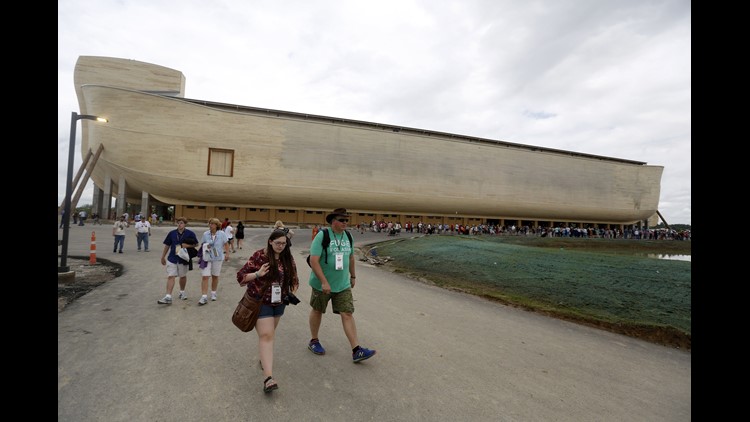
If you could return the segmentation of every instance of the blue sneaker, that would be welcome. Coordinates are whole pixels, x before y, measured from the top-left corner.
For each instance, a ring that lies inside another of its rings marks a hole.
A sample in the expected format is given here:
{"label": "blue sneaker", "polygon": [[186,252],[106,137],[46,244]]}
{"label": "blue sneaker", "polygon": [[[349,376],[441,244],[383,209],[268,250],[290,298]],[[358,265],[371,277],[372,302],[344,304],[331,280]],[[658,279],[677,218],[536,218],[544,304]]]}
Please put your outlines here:
{"label": "blue sneaker", "polygon": [[358,351],[354,352],[353,353],[353,362],[356,363],[360,362],[364,360],[368,359],[376,354],[376,350],[371,350],[361,347]]}
{"label": "blue sneaker", "polygon": [[318,340],[311,340],[309,344],[308,345],[308,349],[314,353],[314,354],[321,355],[325,354],[325,350]]}

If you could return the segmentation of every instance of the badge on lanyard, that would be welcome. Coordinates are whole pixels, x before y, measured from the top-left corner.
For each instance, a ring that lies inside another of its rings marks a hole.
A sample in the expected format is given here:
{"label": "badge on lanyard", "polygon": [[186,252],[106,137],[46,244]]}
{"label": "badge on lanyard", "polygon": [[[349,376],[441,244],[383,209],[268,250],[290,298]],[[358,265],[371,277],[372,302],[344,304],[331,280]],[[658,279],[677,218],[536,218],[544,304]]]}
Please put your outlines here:
{"label": "badge on lanyard", "polygon": [[281,303],[281,285],[277,283],[272,283],[271,290],[272,290],[271,303]]}
{"label": "badge on lanyard", "polygon": [[336,253],[335,256],[335,270],[343,270],[343,253]]}

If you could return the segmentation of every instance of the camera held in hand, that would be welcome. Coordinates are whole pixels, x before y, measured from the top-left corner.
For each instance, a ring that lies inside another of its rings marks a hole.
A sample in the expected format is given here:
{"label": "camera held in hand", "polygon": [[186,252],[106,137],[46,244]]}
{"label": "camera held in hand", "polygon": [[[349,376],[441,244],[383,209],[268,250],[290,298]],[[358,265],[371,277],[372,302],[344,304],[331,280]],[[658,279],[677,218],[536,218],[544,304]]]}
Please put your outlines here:
{"label": "camera held in hand", "polygon": [[287,296],[285,297],[284,302],[286,304],[298,305],[296,304],[300,303],[300,301],[292,292],[289,292]]}

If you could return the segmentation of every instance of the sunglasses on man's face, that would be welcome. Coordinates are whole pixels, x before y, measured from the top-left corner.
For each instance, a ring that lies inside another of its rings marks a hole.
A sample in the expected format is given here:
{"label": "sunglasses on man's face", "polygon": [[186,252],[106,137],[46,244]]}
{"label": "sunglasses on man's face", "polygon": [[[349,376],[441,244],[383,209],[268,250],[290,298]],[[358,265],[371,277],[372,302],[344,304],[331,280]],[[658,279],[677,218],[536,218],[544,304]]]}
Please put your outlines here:
{"label": "sunglasses on man's face", "polygon": [[349,220],[347,219],[337,218],[336,221],[343,223],[348,223]]}

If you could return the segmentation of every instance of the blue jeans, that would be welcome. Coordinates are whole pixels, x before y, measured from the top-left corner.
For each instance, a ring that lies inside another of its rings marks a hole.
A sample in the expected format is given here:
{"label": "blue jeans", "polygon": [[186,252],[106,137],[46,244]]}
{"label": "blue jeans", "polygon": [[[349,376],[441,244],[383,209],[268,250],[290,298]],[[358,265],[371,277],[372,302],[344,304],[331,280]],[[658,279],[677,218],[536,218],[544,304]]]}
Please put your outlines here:
{"label": "blue jeans", "polygon": [[124,244],[125,236],[126,235],[115,235],[114,238],[114,248],[113,252],[115,252],[118,248],[118,243],[119,245],[119,251],[122,252]]}
{"label": "blue jeans", "polygon": [[141,232],[137,233],[137,249],[140,251],[142,242],[145,247],[145,250],[148,251],[149,247],[149,234],[147,233],[139,233]]}

